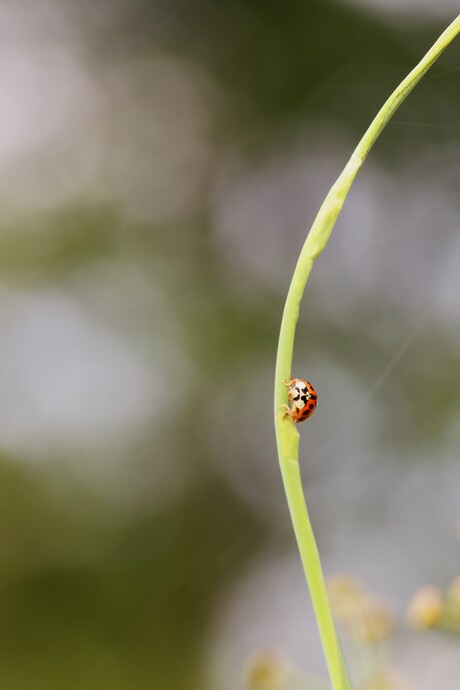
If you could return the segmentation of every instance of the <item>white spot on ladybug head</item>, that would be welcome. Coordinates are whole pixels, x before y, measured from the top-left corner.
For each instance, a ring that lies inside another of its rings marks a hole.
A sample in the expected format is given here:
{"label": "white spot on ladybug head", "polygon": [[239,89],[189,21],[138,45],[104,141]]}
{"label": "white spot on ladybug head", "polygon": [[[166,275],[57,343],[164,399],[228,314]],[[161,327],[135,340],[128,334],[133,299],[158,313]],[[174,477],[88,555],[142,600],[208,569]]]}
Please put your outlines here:
{"label": "white spot on ladybug head", "polygon": [[297,381],[291,388],[291,396],[293,407],[300,409],[304,408],[305,402],[301,397],[304,397],[303,390],[303,386],[301,382]]}

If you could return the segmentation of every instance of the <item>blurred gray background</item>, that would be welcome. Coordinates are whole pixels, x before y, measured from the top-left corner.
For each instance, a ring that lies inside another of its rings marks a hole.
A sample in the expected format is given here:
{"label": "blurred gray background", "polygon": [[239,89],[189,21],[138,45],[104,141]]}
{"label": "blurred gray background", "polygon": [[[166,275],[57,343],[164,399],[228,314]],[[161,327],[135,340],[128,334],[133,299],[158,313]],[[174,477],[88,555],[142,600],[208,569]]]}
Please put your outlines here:
{"label": "blurred gray background", "polygon": [[[132,690],[235,690],[242,687],[245,663],[255,649],[274,646],[311,673],[326,673],[285,503],[275,450],[272,404],[274,360],[283,302],[300,248],[322,200],[378,108],[458,12],[457,2],[306,0],[98,0],[0,0],[0,686],[12,690]],[[350,572],[387,600],[400,618],[414,589],[428,582],[444,588],[460,569],[455,524],[460,514],[460,43],[457,39],[419,85],[377,143],[353,187],[328,246],[315,265],[301,310],[293,373],[311,380],[320,395],[317,413],[301,430],[301,459],[307,499],[327,575]],[[419,690],[457,688],[460,671],[459,638],[438,633],[414,635],[399,621],[393,662]]]}

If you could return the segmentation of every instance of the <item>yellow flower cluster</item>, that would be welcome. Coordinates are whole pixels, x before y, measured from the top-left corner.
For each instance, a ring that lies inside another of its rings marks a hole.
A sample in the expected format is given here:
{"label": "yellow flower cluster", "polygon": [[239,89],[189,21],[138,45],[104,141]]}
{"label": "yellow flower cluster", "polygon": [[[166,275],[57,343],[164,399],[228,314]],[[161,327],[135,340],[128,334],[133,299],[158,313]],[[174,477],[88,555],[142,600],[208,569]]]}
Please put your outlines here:
{"label": "yellow flower cluster", "polygon": [[[419,630],[423,630],[431,628],[440,628],[460,633],[460,576],[456,576],[444,592],[437,588],[432,586],[426,586],[416,591],[411,600],[407,610],[406,617],[409,625],[413,628]],[[456,527],[457,536],[460,540],[460,520],[458,520]]]}
{"label": "yellow flower cluster", "polygon": [[425,586],[415,592],[410,602],[406,615],[408,624],[414,629],[421,630],[438,626],[442,618],[443,612],[443,597],[442,593],[438,588],[431,586]]}
{"label": "yellow flower cluster", "polygon": [[248,662],[245,675],[246,679],[245,685],[248,690],[280,690],[285,687],[286,682],[289,671],[289,667],[287,663],[277,651],[268,649],[255,652]]}
{"label": "yellow flower cluster", "polygon": [[374,674],[367,679],[362,687],[362,690],[411,690],[412,686],[405,677],[393,671],[386,670],[380,671]]}
{"label": "yellow flower cluster", "polygon": [[460,576],[457,576],[450,584],[444,593],[438,588],[431,586],[425,586],[415,592],[408,607],[406,616],[409,625],[414,629],[421,630],[432,628],[439,628],[446,629],[456,632],[460,632]]}
{"label": "yellow flower cluster", "polygon": [[394,629],[394,617],[392,611],[385,602],[366,591],[358,580],[348,575],[339,575],[329,579],[328,588],[332,609],[337,619],[345,628],[350,637],[357,642],[363,642],[375,644],[390,637]]}

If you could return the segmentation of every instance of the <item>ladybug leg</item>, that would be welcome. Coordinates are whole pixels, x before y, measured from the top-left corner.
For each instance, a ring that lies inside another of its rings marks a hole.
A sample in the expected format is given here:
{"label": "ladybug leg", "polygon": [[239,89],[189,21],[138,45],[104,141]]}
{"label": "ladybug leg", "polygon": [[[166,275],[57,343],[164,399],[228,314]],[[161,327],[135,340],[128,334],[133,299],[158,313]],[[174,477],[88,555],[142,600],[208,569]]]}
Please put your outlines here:
{"label": "ladybug leg", "polygon": [[285,419],[288,415],[289,416],[294,420],[294,415],[291,409],[288,404],[283,404],[278,408],[279,410],[284,409],[283,417],[281,418]]}
{"label": "ladybug leg", "polygon": [[294,380],[291,373],[291,375],[290,380],[283,379],[283,384],[288,388],[293,384]]}
{"label": "ladybug leg", "polygon": [[289,390],[288,400],[292,400],[292,395],[291,390],[290,390],[293,384],[295,379],[292,378],[292,374],[291,376],[291,378],[288,382],[285,378],[283,381],[283,383]]}

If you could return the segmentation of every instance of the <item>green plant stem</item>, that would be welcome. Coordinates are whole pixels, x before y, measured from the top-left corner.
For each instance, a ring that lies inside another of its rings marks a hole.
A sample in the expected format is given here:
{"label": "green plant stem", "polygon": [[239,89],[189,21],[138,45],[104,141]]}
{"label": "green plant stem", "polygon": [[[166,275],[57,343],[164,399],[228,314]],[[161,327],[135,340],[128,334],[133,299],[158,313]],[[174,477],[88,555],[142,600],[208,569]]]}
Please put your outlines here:
{"label": "green plant stem", "polygon": [[327,595],[319,556],[304,498],[298,458],[299,435],[295,424],[289,417],[283,418],[283,409],[279,408],[288,402],[287,391],[284,381],[290,379],[296,327],[302,296],[314,262],[326,245],[332,229],[353,181],[374,143],[396,110],[444,50],[460,31],[460,14],[443,33],[419,63],[394,91],[377,114],[362,138],[343,171],[331,189],[321,207],[308,235],[298,260],[285,303],[280,331],[275,376],[275,425],[279,460],[289,508],[322,642],[333,690],[350,690],[351,686],[343,659]]}

